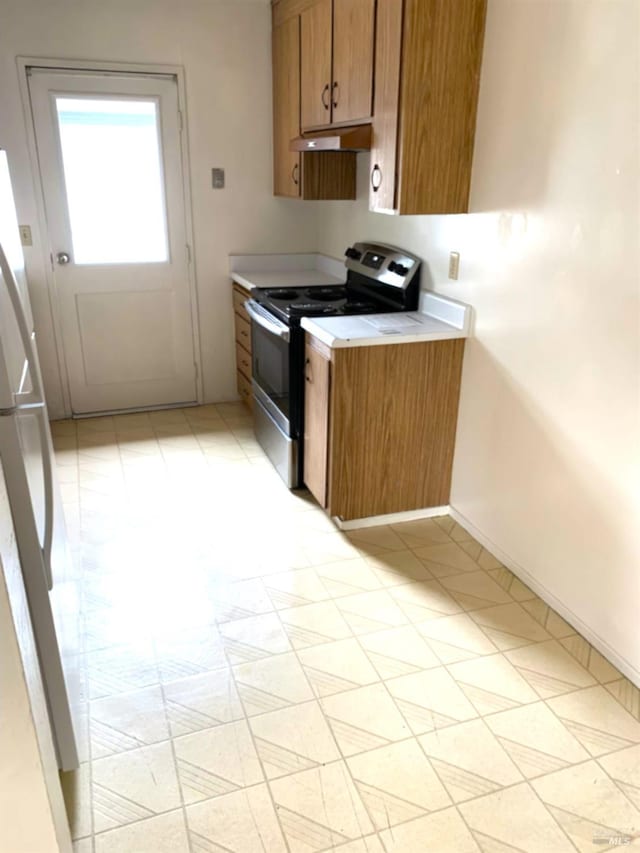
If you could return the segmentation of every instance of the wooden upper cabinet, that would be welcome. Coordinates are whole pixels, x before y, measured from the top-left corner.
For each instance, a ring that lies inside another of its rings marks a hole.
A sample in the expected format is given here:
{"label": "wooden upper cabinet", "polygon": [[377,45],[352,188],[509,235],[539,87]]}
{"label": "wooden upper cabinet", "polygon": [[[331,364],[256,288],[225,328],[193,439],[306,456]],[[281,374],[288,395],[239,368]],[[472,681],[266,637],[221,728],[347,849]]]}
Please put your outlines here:
{"label": "wooden upper cabinet", "polygon": [[331,200],[356,199],[356,153],[320,152],[290,152],[290,140],[300,135],[301,84],[300,71],[301,49],[301,16],[297,14],[280,17],[275,14],[272,41],[273,85],[274,195],[313,200]]}
{"label": "wooden upper cabinet", "polygon": [[273,88],[274,156],[274,195],[298,197],[300,193],[300,154],[289,150],[289,141],[300,133],[300,19],[296,16],[285,20],[273,29],[272,44]]}
{"label": "wooden upper cabinet", "polygon": [[400,86],[400,63],[402,44],[402,13],[404,0],[379,0],[376,33],[376,87],[374,113],[372,124],[372,146],[370,164],[369,206],[372,211],[394,212],[396,201],[396,176],[398,117],[398,102]]}
{"label": "wooden upper cabinet", "polygon": [[337,124],[348,122],[368,121],[372,114],[375,13],[376,0],[335,0],[333,14],[333,63],[332,86],[332,123]]}
{"label": "wooden upper cabinet", "polygon": [[336,124],[351,124],[370,120],[372,111],[375,13],[376,0],[314,0],[304,6],[301,12],[301,122],[302,130]]}
{"label": "wooden upper cabinet", "polygon": [[302,129],[327,125],[331,123],[331,72],[332,50],[332,0],[317,0],[300,14],[301,37],[301,66],[301,122]]}
{"label": "wooden upper cabinet", "polygon": [[375,72],[375,94],[373,128],[373,146],[370,169],[370,209],[391,210],[401,214],[439,214],[468,212],[468,206],[487,0],[378,0]]}

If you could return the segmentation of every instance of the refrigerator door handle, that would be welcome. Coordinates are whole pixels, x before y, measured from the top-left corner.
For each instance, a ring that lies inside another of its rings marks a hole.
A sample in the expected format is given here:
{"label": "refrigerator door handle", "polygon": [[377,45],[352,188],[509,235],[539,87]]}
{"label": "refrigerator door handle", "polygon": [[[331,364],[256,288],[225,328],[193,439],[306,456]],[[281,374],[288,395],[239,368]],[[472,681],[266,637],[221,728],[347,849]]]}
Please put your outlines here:
{"label": "refrigerator door handle", "polygon": [[45,502],[45,525],[42,550],[45,578],[49,591],[53,590],[53,579],[51,563],[54,525],[54,502],[53,463],[46,416],[46,411],[43,406],[38,413],[38,421],[42,447],[42,456]]}
{"label": "refrigerator door handle", "polygon": [[22,343],[31,371],[31,378],[34,389],[28,395],[29,399],[24,401],[30,403],[38,403],[44,400],[43,389],[41,385],[36,355],[25,317],[16,280],[1,245],[0,248],[0,268],[14,312]]}

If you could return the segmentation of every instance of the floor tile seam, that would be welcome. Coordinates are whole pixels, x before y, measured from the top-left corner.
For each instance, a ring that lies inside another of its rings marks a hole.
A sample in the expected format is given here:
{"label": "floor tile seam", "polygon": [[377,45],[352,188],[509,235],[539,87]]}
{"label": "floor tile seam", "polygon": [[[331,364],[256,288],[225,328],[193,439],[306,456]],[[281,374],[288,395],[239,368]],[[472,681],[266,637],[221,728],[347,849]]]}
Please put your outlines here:
{"label": "floor tile seam", "polygon": [[178,769],[178,762],[172,730],[167,708],[167,700],[163,685],[161,683],[160,690],[162,699],[163,711],[166,726],[170,736],[169,739],[171,745],[171,749],[174,771],[180,796],[180,808],[188,846],[190,853],[193,853],[190,834],[188,826],[185,801],[182,782]]}
{"label": "floor tile seam", "polygon": [[[556,696],[552,696],[542,700],[561,726],[576,740],[579,740],[569,731],[565,722],[550,704],[550,701],[560,697]],[[640,740],[628,743],[623,746],[606,752],[597,757],[603,757],[624,751],[624,750],[640,744]],[[627,740],[629,740],[620,735],[600,729],[586,723],[581,723],[578,721],[571,720],[570,722],[576,722],[580,725],[584,725],[611,737]],[[559,695],[566,696],[579,691],[573,691],[570,693]],[[593,688],[581,688],[581,690],[589,689]],[[590,756],[595,760],[596,756]],[[598,687],[603,685],[594,685]],[[587,751],[586,747],[582,747]]]}
{"label": "floor tile seam", "polygon": [[605,756],[600,756],[594,759],[600,768],[611,782],[615,786],[617,790],[625,799],[635,811],[640,813],[640,807],[633,802],[620,785],[628,784],[633,787],[640,788],[640,785],[634,785],[634,783],[625,783],[624,780],[619,780],[613,777],[603,764],[598,759],[606,757],[612,753],[610,753]]}
{"label": "floor tile seam", "polygon": [[[88,762],[89,766],[88,771],[89,778],[88,781],[89,803],[92,851],[96,848],[94,840],[95,832],[95,821],[93,801],[93,772],[94,768],[93,764],[94,760],[93,751],[93,747],[90,728],[91,718],[89,715],[90,709],[90,700],[87,701],[88,710],[87,717],[87,738]],[[87,692],[89,695],[88,675],[87,673]]]}
{"label": "floor tile seam", "polygon": [[479,845],[476,840],[475,834],[472,828],[466,819],[462,811],[459,806],[461,805],[457,802],[454,807],[458,815],[469,832],[474,842],[478,848],[479,853],[482,853],[481,849]]}
{"label": "floor tile seam", "polygon": [[622,697],[617,696],[608,689],[608,686],[619,681],[628,681],[634,689],[639,691],[640,695],[640,689],[621,673],[619,677],[606,682],[597,682],[607,690],[607,692],[626,712],[628,714],[640,725],[640,715],[637,717],[632,713],[628,709],[624,704]]}
{"label": "floor tile seam", "polygon": [[[436,776],[447,795],[451,801],[451,804],[456,805],[448,790],[440,778],[440,777],[421,744],[419,735],[415,734],[412,727],[403,714],[397,704],[396,699],[391,693],[387,684],[387,679],[381,679],[381,681],[387,691],[387,693],[392,701],[394,706],[400,715],[405,721],[409,729],[412,733],[412,738],[408,738],[407,740],[413,739],[416,743],[419,749],[424,756],[428,764],[432,771]],[[362,646],[358,639],[359,644],[366,657],[366,651]]]}
{"label": "floor tile seam", "polygon": [[[295,657],[307,683],[310,691],[316,701],[325,724],[336,749],[337,755],[342,756],[338,760],[345,769],[347,773],[360,804],[368,818],[371,825],[376,832],[378,827],[373,819],[369,809],[364,802],[357,787],[348,762],[344,756],[321,702],[321,697],[316,694],[309,680],[303,664],[298,655],[297,650],[294,650]],[[328,762],[320,766],[325,766],[336,762]],[[282,621],[278,615],[281,625]],[[358,817],[357,821],[359,825]]]}
{"label": "floor tile seam", "polygon": [[[499,741],[498,738],[492,731],[482,716],[477,718],[491,738],[495,740],[499,749],[515,770],[521,777],[519,782],[509,784],[517,784],[528,780],[515,762],[507,752]],[[449,764],[454,767],[477,776],[482,775],[455,764],[451,761],[435,758],[435,759]],[[417,736],[418,741],[421,748],[427,758],[431,759],[422,743],[421,739],[429,732],[422,735]],[[483,777],[488,781],[500,786],[500,788],[505,787],[500,783],[487,777]],[[443,730],[445,730],[452,727],[444,727]],[[475,722],[473,720],[464,722]],[[435,766],[433,768],[437,774]],[[463,722],[458,725],[463,725]],[[442,782],[443,786],[446,783]]]}
{"label": "floor tile seam", "polygon": [[528,780],[524,779],[515,783],[503,786],[497,791],[488,794],[484,793],[477,796],[466,799],[453,804],[460,813],[465,824],[473,835],[474,831],[465,818],[462,812],[461,807],[470,803],[482,800],[484,798],[498,795],[504,792],[519,786],[525,785],[537,800],[553,823],[566,838],[574,850],[578,850],[555,819]]}
{"label": "floor tile seam", "polygon": [[[405,677],[401,675],[387,679],[380,677],[380,682],[384,687],[394,707],[407,726],[409,732],[411,732],[411,736],[407,738],[408,741],[411,737],[417,740],[418,736],[415,733],[411,725],[402,712],[397,703],[396,699],[391,692],[387,683],[390,679],[392,681],[396,678]],[[379,675],[377,668],[371,662],[366,649],[360,641],[359,635],[356,639],[362,652],[369,661],[378,675]],[[429,670],[422,669],[418,672],[423,672]]]}
{"label": "floor tile seam", "polygon": [[[224,648],[224,652],[227,659],[230,672],[236,694],[244,715],[243,718],[250,736],[253,749],[258,761],[263,777],[263,782],[259,784],[265,784],[270,800],[273,812],[282,838],[288,853],[292,853],[288,839],[283,829],[279,814],[264,764],[257,747],[254,733],[250,724],[250,719],[246,709],[245,703],[238,685],[234,671],[226,648]],[[187,816],[187,827],[189,825]],[[261,836],[259,829],[258,834]]]}
{"label": "floor tile seam", "polygon": [[529,784],[530,789],[547,814],[562,834],[577,853],[582,853],[569,836],[568,833],[555,818],[547,806],[537,792],[533,786]]}
{"label": "floor tile seam", "polygon": [[[345,769],[349,777],[363,809],[370,821],[374,831],[361,832],[360,838],[380,832],[377,828],[376,824],[371,815],[359,792],[356,781],[348,764],[348,760],[343,756],[338,746],[339,757],[331,761],[323,762],[317,762],[317,767],[308,769],[315,769],[328,767],[339,765]],[[267,779],[267,785],[270,785],[295,776],[307,771],[303,769],[280,775],[271,779]],[[331,735],[335,743],[335,738],[330,726],[328,726]],[[326,850],[334,849],[330,847]],[[315,820],[313,817],[309,820]],[[349,839],[352,841],[358,839]]]}
{"label": "floor tile seam", "polygon": [[[470,661],[479,660],[484,660],[488,658],[493,658],[499,655],[503,657],[511,667],[518,671],[517,666],[511,662],[504,652],[498,650],[497,652],[485,655],[479,655],[475,658],[471,658]],[[518,673],[523,680],[532,691],[537,694],[537,698],[526,702],[519,702],[519,706],[523,706],[532,704],[538,701],[546,701],[544,697],[538,694],[538,691],[530,685],[522,675]],[[597,684],[579,687],[556,694],[552,698],[559,696],[569,695],[580,690],[589,689],[590,687],[599,686]],[[460,661],[443,665],[452,679],[459,685],[460,681],[450,670],[451,667],[455,666],[459,663],[467,663],[467,661]],[[479,689],[484,690],[497,696],[501,696],[501,694],[487,688],[480,687]],[[486,714],[482,714],[478,712],[480,716],[484,717],[494,713],[500,713],[499,711],[493,712]],[[469,686],[477,686],[475,685],[469,684]],[[466,684],[468,682],[461,682]]]}

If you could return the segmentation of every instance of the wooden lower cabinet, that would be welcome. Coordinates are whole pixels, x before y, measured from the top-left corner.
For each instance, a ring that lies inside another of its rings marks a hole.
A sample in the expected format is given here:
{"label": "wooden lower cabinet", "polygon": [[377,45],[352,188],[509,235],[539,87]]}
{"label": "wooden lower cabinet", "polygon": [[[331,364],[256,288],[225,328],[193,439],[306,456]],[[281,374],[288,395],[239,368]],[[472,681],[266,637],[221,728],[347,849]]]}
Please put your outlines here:
{"label": "wooden lower cabinet", "polygon": [[307,336],[305,346],[304,463],[304,482],[323,508],[327,506],[327,473],[330,375],[330,350],[314,338]]}
{"label": "wooden lower cabinet", "polygon": [[346,348],[328,349],[307,335],[306,369],[312,381],[305,381],[304,477],[306,485],[329,514],[347,520],[445,505],[449,500],[464,344],[464,339]]}
{"label": "wooden lower cabinet", "polygon": [[233,283],[233,296],[236,354],[236,383],[238,392],[242,400],[252,409],[253,399],[251,380],[252,376],[251,338],[250,318],[244,307],[244,303],[250,294],[240,285]]}

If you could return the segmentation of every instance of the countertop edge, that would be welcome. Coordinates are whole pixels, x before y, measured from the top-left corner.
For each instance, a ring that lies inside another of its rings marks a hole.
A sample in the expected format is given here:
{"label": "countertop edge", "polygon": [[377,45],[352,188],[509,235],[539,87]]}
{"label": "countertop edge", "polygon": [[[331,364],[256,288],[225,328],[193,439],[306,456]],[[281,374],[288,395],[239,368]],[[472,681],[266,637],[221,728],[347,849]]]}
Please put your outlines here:
{"label": "countertop edge", "polygon": [[468,333],[464,330],[456,329],[427,332],[420,334],[381,334],[370,337],[354,338],[338,338],[317,326],[309,318],[303,318],[301,325],[304,330],[332,349],[404,344],[455,339],[465,339],[469,337]]}
{"label": "countertop edge", "polygon": [[231,272],[231,279],[234,283],[238,284],[242,287],[249,292],[254,289],[255,285],[241,273],[237,272]]}

